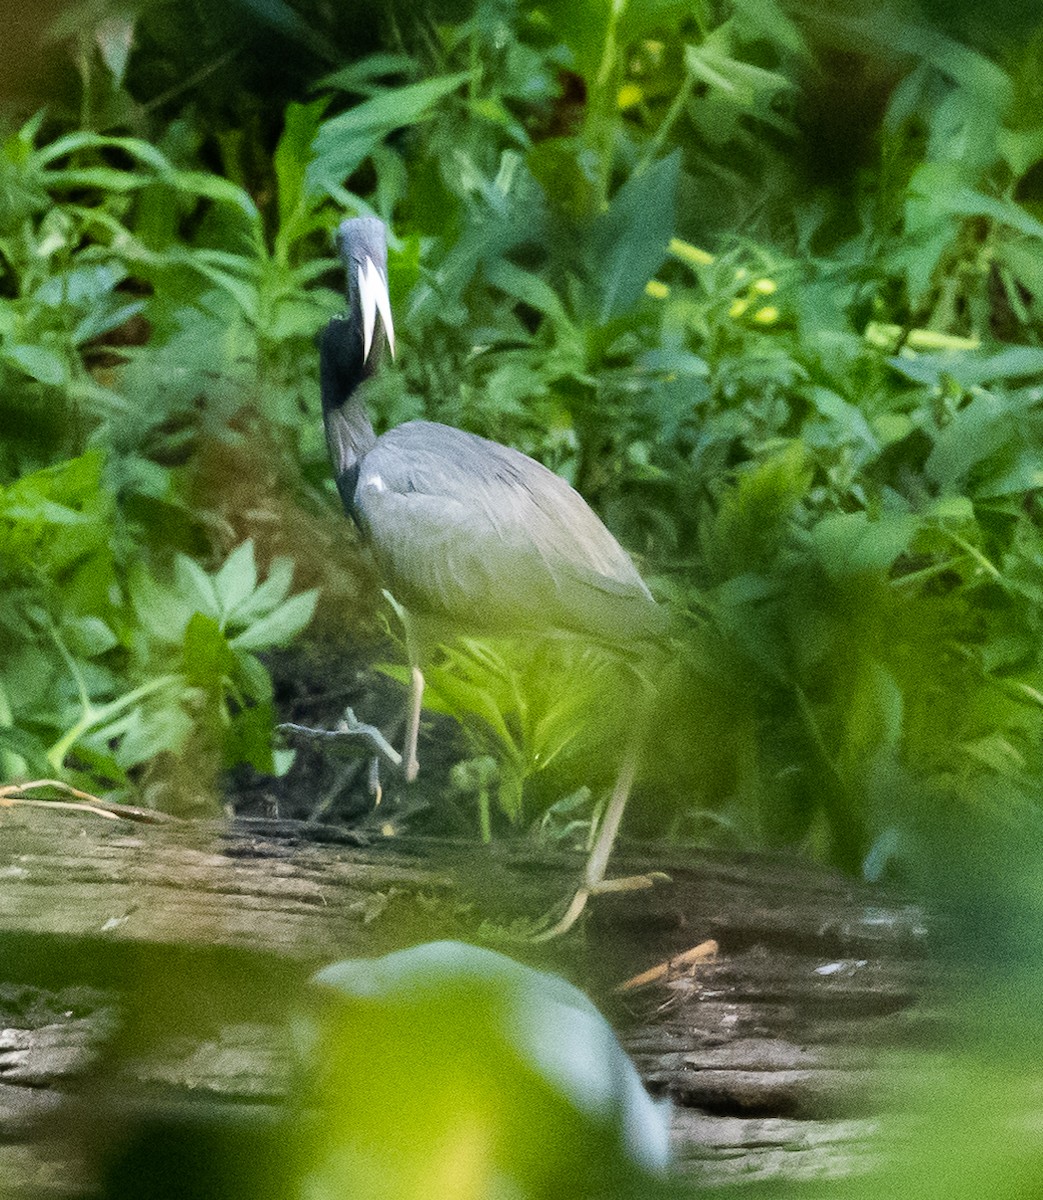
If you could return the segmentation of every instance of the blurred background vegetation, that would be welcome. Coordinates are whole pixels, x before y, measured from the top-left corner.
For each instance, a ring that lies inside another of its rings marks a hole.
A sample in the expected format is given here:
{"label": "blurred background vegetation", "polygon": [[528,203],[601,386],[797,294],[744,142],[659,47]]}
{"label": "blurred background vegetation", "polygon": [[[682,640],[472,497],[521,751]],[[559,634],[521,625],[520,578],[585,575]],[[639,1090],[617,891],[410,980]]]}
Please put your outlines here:
{"label": "blurred background vegetation", "polygon": [[[395,625],[335,499],[320,426],[314,334],[343,303],[329,232],[344,214],[377,213],[392,226],[391,283],[401,349],[375,400],[379,428],[423,414],[521,447],[575,483],[635,557],[657,595],[677,612],[679,635],[630,823],[634,832],[744,846],[795,845],[846,869],[879,875],[943,812],[983,813],[1015,828],[1034,818],[1040,799],[1043,669],[1043,29],[1036,6],[806,0],[430,0],[193,0],[89,0],[85,4],[3,5],[0,114],[0,775],[56,777],[99,793],[181,812],[211,811],[244,769],[277,777],[294,761],[273,733],[287,677],[390,658]],[[429,702],[461,723],[443,804],[426,815],[428,829],[542,830],[549,837],[583,836],[627,690],[590,648],[466,642],[433,664]]]}

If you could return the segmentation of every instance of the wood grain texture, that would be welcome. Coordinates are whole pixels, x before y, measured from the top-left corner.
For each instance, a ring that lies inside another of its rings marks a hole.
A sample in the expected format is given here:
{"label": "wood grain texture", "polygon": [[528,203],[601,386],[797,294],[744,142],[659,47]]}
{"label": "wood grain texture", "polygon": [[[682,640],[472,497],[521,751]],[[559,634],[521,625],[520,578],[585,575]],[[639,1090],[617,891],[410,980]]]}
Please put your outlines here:
{"label": "wood grain texture", "polygon": [[[483,919],[504,926],[569,894],[583,857],[516,846],[492,849],[401,839],[361,843],[348,832],[282,823],[137,825],[33,808],[0,811],[0,1169],[12,1195],[32,1195],[41,1178],[71,1195],[88,1175],[75,1141],[54,1136],[57,1129],[91,1123],[82,1102],[102,1078],[118,1078],[121,1103],[160,1106],[204,1097],[228,1112],[277,1110],[288,1086],[290,1059],[285,1021],[303,980],[317,964],[444,936],[476,938]],[[705,1184],[767,1178],[803,1179],[868,1171],[878,1159],[877,1118],[888,1102],[881,1052],[938,1038],[924,917],[915,905],[802,862],[761,856],[708,856],[669,848],[620,855],[619,873],[665,870],[673,881],[648,891],[598,897],[582,933],[539,951],[521,944],[509,952],[582,985],[613,1021],[651,1091],[673,1099],[675,1153],[680,1168]],[[620,996],[617,985],[712,936],[719,954]]]}

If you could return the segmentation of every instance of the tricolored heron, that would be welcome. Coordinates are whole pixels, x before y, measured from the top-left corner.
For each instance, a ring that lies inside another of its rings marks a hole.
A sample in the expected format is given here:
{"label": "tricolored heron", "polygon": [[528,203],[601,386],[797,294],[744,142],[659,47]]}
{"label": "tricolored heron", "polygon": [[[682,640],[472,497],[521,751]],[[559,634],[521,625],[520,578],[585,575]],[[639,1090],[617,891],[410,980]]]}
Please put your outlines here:
{"label": "tricolored heron", "polygon": [[[364,405],[364,384],[377,371],[385,345],[395,351],[387,278],[386,230],[378,219],[358,218],[342,222],[335,238],[346,270],[347,316],[331,319],[320,339],[321,398],[328,447],[341,500],[373,552],[389,592],[408,613],[407,634],[411,664],[411,689],[402,766],[407,781],[415,778],[419,767],[416,751],[424,682],[418,649],[424,629],[455,633],[504,633],[567,631],[620,648],[657,638],[666,619],[628,555],[577,491],[542,464],[514,449],[446,425],[416,419],[376,436]],[[584,882],[557,933],[571,925],[593,892],[606,889],[605,870],[634,775],[639,746],[636,741],[626,756],[587,865]]]}

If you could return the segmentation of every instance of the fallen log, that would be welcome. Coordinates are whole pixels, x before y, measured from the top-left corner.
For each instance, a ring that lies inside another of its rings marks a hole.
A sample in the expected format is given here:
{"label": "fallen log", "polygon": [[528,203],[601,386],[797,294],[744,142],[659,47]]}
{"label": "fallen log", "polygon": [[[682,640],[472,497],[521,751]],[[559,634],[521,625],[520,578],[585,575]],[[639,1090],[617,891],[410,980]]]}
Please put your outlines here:
{"label": "fallen log", "polygon": [[[869,1169],[879,1156],[875,1117],[884,1104],[879,1051],[922,1040],[930,1021],[931,970],[926,957],[924,916],[915,904],[803,862],[781,857],[708,855],[663,846],[619,855],[620,873],[665,871],[672,881],[649,890],[599,897],[579,933],[537,950],[510,933],[571,891],[583,856],[519,844],[483,847],[404,838],[365,841],[349,831],[283,822],[145,824],[35,806],[0,810],[0,1172],[11,1195],[81,1195],[89,1187],[102,1079],[127,1112],[203,1098],[226,1114],[278,1112],[290,1078],[285,1018],[313,968],[336,958],[377,955],[414,942],[447,936],[486,941],[582,985],[612,1019],[650,1089],[673,1100],[676,1160],[699,1183],[848,1174]],[[711,938],[717,950],[695,952]]]}

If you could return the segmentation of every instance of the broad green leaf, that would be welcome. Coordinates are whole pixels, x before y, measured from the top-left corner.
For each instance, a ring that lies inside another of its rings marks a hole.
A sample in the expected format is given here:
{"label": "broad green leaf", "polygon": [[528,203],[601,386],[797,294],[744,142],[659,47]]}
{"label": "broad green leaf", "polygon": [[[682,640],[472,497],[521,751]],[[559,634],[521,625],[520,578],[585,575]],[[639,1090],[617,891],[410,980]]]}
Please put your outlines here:
{"label": "broad green leaf", "polygon": [[470,77],[468,72],[434,78],[385,92],[323,123],[313,142],[313,158],[306,173],[307,187],[311,192],[321,192],[341,183],[354,172],[374,148],[393,130],[420,121],[442,100],[460,87]]}
{"label": "broad green leaf", "polygon": [[233,674],[236,664],[230,645],[217,620],[201,611],[195,611],[186,626],[182,652],[183,673],[189,684],[200,688],[213,695],[222,693],[225,682]]}
{"label": "broad green leaf", "polygon": [[252,702],[270,702],[273,697],[273,686],[271,677],[265,665],[249,650],[240,647],[232,646],[238,668],[237,677],[244,698]]}
{"label": "broad green leaf", "polygon": [[51,307],[66,305],[79,306],[92,305],[106,299],[116,286],[126,278],[128,269],[116,261],[84,265],[49,276],[32,294],[33,299]]}
{"label": "broad green leaf", "polygon": [[175,561],[175,586],[178,594],[196,613],[204,615],[216,622],[222,619],[223,613],[219,603],[213,580],[195,560],[184,554],[179,554]]}
{"label": "broad green leaf", "polygon": [[544,0],[540,7],[556,38],[565,44],[571,53],[574,67],[590,86],[594,83],[602,63],[612,20],[612,10],[615,5],[617,13],[622,6],[616,0]]}
{"label": "broad green leaf", "polygon": [[319,593],[315,590],[310,590],[291,597],[269,613],[254,622],[233,638],[231,643],[237,650],[257,650],[285,644],[298,634],[311,621]]}
{"label": "broad green leaf", "polygon": [[68,618],[62,622],[61,631],[69,649],[78,656],[85,658],[95,657],[103,654],[118,644],[116,636],[110,627],[98,617],[88,615]]}
{"label": "broad green leaf", "polygon": [[0,358],[17,367],[26,374],[40,382],[52,386],[60,386],[68,382],[70,375],[70,365],[67,359],[47,347],[40,345],[9,344],[0,344]]}
{"label": "broad green leaf", "polygon": [[559,296],[546,282],[537,275],[523,270],[504,259],[495,259],[486,265],[485,272],[489,282],[511,296],[548,317],[555,326],[571,330],[571,324],[567,317]]}
{"label": "broad green leaf", "polygon": [[872,520],[863,512],[833,514],[825,517],[816,524],[812,531],[812,539],[823,567],[830,576],[838,579],[867,572],[886,572],[898,557],[907,550],[918,528],[918,519],[912,516],[891,516]]}
{"label": "broad green leaf", "polygon": [[230,617],[234,619],[237,607],[253,593],[257,585],[257,574],[253,540],[249,539],[235,548],[214,577],[214,588],[220,609],[226,618]]}
{"label": "broad green leaf", "polygon": [[225,742],[225,761],[229,766],[245,762],[264,775],[274,773],[273,744],[274,711],[269,704],[252,704],[238,711],[235,715]]}
{"label": "broad green leaf", "polygon": [[641,299],[646,284],[665,259],[675,226],[675,203],[680,167],[680,151],[675,152],[627,181],[614,196],[607,212],[599,217],[590,232],[584,257],[589,277],[598,291],[597,321],[602,324],[627,311]]}
{"label": "broad green leaf", "polygon": [[955,415],[954,419],[939,432],[925,466],[926,476],[944,490],[960,490],[970,471],[995,452],[1012,437],[1014,430],[1008,406],[1000,397],[981,392]]}

